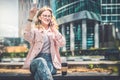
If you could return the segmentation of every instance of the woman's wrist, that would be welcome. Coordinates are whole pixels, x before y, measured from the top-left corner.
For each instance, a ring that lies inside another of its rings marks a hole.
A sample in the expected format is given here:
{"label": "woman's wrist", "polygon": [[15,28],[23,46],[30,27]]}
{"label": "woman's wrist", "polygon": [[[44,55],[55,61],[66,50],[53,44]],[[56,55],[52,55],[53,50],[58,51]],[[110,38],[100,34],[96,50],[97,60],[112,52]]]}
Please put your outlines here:
{"label": "woman's wrist", "polygon": [[27,21],[32,22],[33,22],[33,20],[29,18],[28,17]]}

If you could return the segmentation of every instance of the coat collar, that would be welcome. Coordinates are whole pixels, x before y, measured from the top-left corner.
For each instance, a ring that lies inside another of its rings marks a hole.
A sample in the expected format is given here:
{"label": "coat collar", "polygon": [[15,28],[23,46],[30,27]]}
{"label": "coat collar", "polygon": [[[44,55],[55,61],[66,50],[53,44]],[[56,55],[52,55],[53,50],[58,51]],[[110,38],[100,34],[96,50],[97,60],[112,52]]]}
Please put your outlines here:
{"label": "coat collar", "polygon": [[47,30],[44,29],[46,28],[37,29],[39,30],[39,32],[43,33],[44,31],[51,32],[51,28],[50,28]]}

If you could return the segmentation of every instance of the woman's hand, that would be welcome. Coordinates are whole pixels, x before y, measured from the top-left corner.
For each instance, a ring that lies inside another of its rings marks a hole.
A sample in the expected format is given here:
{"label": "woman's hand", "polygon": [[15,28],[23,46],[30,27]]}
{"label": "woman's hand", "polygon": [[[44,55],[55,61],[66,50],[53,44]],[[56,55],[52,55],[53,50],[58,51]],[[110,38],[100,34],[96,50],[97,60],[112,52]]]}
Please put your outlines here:
{"label": "woman's hand", "polygon": [[32,8],[29,13],[29,19],[31,19],[31,21],[36,14],[38,9],[36,8]]}

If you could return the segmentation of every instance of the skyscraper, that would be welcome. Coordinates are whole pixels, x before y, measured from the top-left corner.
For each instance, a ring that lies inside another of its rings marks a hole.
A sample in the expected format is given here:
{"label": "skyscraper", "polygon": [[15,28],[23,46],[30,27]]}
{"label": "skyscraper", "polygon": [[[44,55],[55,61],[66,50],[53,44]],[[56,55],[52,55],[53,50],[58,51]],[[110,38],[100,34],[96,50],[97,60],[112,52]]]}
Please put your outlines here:
{"label": "skyscraper", "polygon": [[[120,0],[101,0],[101,13],[102,21],[102,25],[104,28],[104,29],[101,33],[101,34],[106,33],[109,35],[104,34],[106,35],[103,36],[103,39],[104,37],[103,42],[105,42],[106,45],[103,46],[111,47],[109,46],[113,47],[117,45],[114,43],[113,42],[113,38],[115,40],[120,39],[119,37],[120,33],[120,19],[119,21],[120,17]],[[113,29],[110,29],[111,28]],[[118,46],[118,43],[117,44]]]}
{"label": "skyscraper", "polygon": [[119,21],[120,17],[120,0],[101,0],[101,10],[102,22],[105,23],[111,23],[117,28],[120,30],[120,19]]}
{"label": "skyscraper", "polygon": [[100,0],[55,0],[56,6],[56,16],[59,26],[61,32],[66,38],[66,45],[62,50],[64,51],[69,50],[71,51],[83,49],[88,49],[92,47],[99,48],[99,25],[101,21],[100,12]]}

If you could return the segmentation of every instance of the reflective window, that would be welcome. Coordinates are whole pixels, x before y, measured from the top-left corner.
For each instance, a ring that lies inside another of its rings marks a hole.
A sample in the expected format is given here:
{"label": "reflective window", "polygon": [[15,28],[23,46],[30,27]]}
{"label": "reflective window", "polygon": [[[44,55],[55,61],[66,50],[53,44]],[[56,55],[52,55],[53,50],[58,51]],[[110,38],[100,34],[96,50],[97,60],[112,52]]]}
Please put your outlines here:
{"label": "reflective window", "polygon": [[106,18],[106,16],[102,16],[102,20],[105,20]]}
{"label": "reflective window", "polygon": [[67,24],[65,26],[65,32],[66,44],[66,50],[70,50],[70,26],[71,25]]}
{"label": "reflective window", "polygon": [[82,48],[82,29],[80,28],[82,28],[80,23],[82,22],[77,22],[75,23],[74,24],[74,28],[75,40],[75,50],[83,49]]}
{"label": "reflective window", "polygon": [[112,3],[116,3],[116,0],[112,0],[111,4]]}
{"label": "reflective window", "polygon": [[88,49],[94,46],[94,26],[93,22],[89,21],[87,23],[87,47]]}
{"label": "reflective window", "polygon": [[120,3],[120,0],[117,0],[117,3]]}
{"label": "reflective window", "polygon": [[120,14],[120,5],[118,6],[117,7],[117,14]]}
{"label": "reflective window", "polygon": [[108,9],[107,12],[107,14],[111,14],[111,9]]}
{"label": "reflective window", "polygon": [[117,18],[117,16],[111,16],[112,18],[112,20],[116,20]]}
{"label": "reflective window", "polygon": [[110,2],[111,4],[111,0],[106,0],[108,5]]}
{"label": "reflective window", "polygon": [[111,20],[111,16],[107,16],[108,18],[106,19]]}
{"label": "reflective window", "polygon": [[107,0],[102,0],[102,4],[103,4],[107,3]]}
{"label": "reflective window", "polygon": [[56,5],[57,5],[56,9],[58,10],[57,13],[57,18],[61,18],[60,17],[75,13],[85,10],[91,11],[98,14],[99,12],[100,14],[100,1],[98,0],[96,1],[92,0],[94,1],[89,0],[83,1],[85,0],[81,1],[83,0],[62,0],[62,3],[61,0],[57,0],[59,1],[56,1]]}

